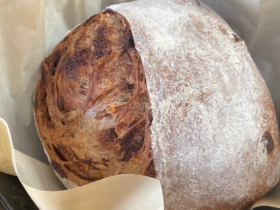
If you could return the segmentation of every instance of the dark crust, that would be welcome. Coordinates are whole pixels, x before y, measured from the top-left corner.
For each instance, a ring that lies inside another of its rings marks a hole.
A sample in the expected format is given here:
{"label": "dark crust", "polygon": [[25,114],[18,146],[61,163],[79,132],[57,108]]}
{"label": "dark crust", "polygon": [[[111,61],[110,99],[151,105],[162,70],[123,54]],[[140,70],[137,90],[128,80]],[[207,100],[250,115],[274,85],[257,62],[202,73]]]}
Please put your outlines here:
{"label": "dark crust", "polygon": [[153,178],[156,177],[155,166],[154,167],[154,162],[155,161],[151,160],[146,170],[144,175],[149,176]]}
{"label": "dark crust", "polygon": [[52,161],[51,164],[52,168],[63,178],[67,178],[67,177],[64,171],[60,166],[59,164],[54,161]]}
{"label": "dark crust", "polygon": [[131,30],[129,30],[128,33],[129,34],[127,34],[122,46],[122,49],[126,50],[131,49],[129,48],[135,49],[135,45],[132,34]]}
{"label": "dark crust", "polygon": [[107,10],[92,17],[69,33],[54,49],[50,56],[46,58],[43,64],[42,76],[35,91],[34,106],[35,119],[41,139],[51,160],[51,166],[62,178],[66,178],[80,186],[115,174],[137,174],[156,177],[151,147],[151,137],[150,126],[152,122],[152,112],[149,108],[150,102],[146,84],[145,74],[140,56],[136,49],[129,23],[124,17],[112,10]]}
{"label": "dark crust", "polygon": [[234,38],[235,41],[237,42],[244,41],[235,34],[232,34]]}
{"label": "dark crust", "polygon": [[98,35],[97,40],[94,45],[95,50],[94,51],[94,55],[96,59],[99,59],[105,52],[104,48],[105,48],[107,44],[105,36],[106,31],[106,27],[102,27],[102,26],[98,28],[98,32],[97,33]]}
{"label": "dark crust", "polygon": [[269,131],[265,131],[265,133],[263,135],[261,142],[263,142],[265,146],[267,154],[269,154],[273,151],[274,147],[274,141],[272,136],[270,132]]}

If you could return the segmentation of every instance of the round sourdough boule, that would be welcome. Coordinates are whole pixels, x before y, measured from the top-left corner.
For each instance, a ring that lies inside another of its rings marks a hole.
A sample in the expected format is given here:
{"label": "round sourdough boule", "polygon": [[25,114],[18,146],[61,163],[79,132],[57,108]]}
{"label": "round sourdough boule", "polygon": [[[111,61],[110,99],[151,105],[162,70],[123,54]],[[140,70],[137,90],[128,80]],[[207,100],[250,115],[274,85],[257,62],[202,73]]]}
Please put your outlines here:
{"label": "round sourdough boule", "polygon": [[166,210],[190,209],[209,210],[225,209],[230,210],[243,209],[274,187],[279,180],[280,168],[279,133],[273,104],[266,85],[248,52],[245,44],[216,13],[198,1],[192,0],[140,0],[128,3],[110,6],[109,9],[90,18],[84,23],[72,30],[54,49],[49,57],[45,59],[42,74],[34,98],[34,115],[40,137],[53,168],[66,187],[70,188],[83,185],[116,174],[129,173],[147,175],[159,179],[162,185]]}

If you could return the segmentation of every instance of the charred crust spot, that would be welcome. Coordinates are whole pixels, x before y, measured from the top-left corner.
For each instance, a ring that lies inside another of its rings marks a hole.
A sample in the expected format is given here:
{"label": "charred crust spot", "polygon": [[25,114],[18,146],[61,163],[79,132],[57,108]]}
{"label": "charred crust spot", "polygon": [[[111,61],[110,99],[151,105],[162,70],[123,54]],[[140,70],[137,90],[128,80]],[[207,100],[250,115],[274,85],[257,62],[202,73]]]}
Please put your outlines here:
{"label": "charred crust spot", "polygon": [[143,135],[140,141],[141,142],[134,140],[132,140],[131,143],[131,151],[136,152],[140,150],[143,145],[144,141],[144,137],[146,136]]}
{"label": "charred crust spot", "polygon": [[105,53],[105,48],[107,44],[107,42],[105,38],[106,30],[106,28],[104,27],[99,27],[97,33],[97,39],[95,43],[94,44],[94,56],[97,60],[98,59]]}
{"label": "charred crust spot", "polygon": [[49,70],[50,76],[54,77],[53,76],[55,75],[56,69],[61,57],[60,52],[56,51],[58,52],[56,52],[53,54],[52,55],[52,61],[50,67],[49,65]]}
{"label": "charred crust spot", "polygon": [[115,132],[115,128],[111,128],[107,130],[106,131],[105,133],[109,138],[113,139],[118,137],[117,133]]}
{"label": "charred crust spot", "polygon": [[125,39],[122,45],[122,49],[127,50],[130,48],[131,48],[135,49],[135,44],[133,38],[132,32],[133,31],[129,30],[128,34]]}
{"label": "charred crust spot", "polygon": [[151,161],[150,162],[147,168],[146,167],[146,171],[145,171],[144,175],[154,178],[156,178],[156,171],[155,170],[154,161],[153,160]]}
{"label": "charred crust spot", "polygon": [[144,75],[145,74],[141,73],[140,78],[141,82],[143,82],[145,80]]}
{"label": "charred crust spot", "polygon": [[122,159],[120,160],[123,161],[128,162],[133,156],[132,155],[132,151],[128,149],[125,153]]}
{"label": "charred crust spot", "polygon": [[66,178],[67,177],[64,171],[60,166],[59,164],[54,161],[52,161],[51,164],[52,168],[63,178]]}
{"label": "charred crust spot", "polygon": [[106,56],[109,57],[111,55],[112,51],[110,50],[108,51]]}
{"label": "charred crust spot", "polygon": [[126,141],[128,142],[126,142],[121,145],[122,147],[122,151],[123,151],[125,152],[123,157],[122,157],[121,161],[125,161],[126,162],[130,160],[133,156],[132,155],[131,147],[130,146],[130,142]]}
{"label": "charred crust spot", "polygon": [[53,147],[56,154],[61,160],[66,161],[60,154],[60,153],[56,146],[53,144]]}
{"label": "charred crust spot", "polygon": [[148,113],[148,126],[149,128],[152,124],[153,119],[152,110],[150,109]]}
{"label": "charred crust spot", "polygon": [[267,153],[268,154],[269,154],[273,151],[274,147],[274,141],[272,136],[269,131],[265,131],[265,133],[263,134],[261,142],[263,142],[265,146]]}
{"label": "charred crust spot", "polygon": [[72,72],[76,70],[78,67],[83,66],[87,64],[87,57],[89,56],[90,50],[88,49],[84,49],[82,50],[76,51],[74,55],[70,57],[69,55],[65,56],[65,57],[61,64],[60,69],[61,69],[68,73],[68,72]]}
{"label": "charred crust spot", "polygon": [[236,35],[237,34],[232,34],[234,38],[235,41],[238,42],[242,41],[243,40]]}
{"label": "charred crust spot", "polygon": [[128,81],[126,84],[126,88],[130,91],[134,91],[135,87],[134,83],[130,84]]}
{"label": "charred crust spot", "polygon": [[106,142],[110,141],[108,142],[113,142],[114,139],[118,137],[117,133],[115,132],[115,128],[110,128],[106,130],[105,130],[100,137],[102,139],[99,139]]}
{"label": "charred crust spot", "polygon": [[200,7],[201,4],[199,0],[196,0],[197,3]]}
{"label": "charred crust spot", "polygon": [[124,155],[121,161],[129,161],[132,157],[132,152],[137,152],[142,148],[144,141],[145,137],[145,133],[143,130],[136,127],[129,132],[128,132],[126,136],[121,140],[119,144],[121,147],[121,152],[124,152]]}
{"label": "charred crust spot", "polygon": [[61,111],[65,111],[64,108],[64,99],[61,95],[59,98],[58,96],[57,105],[59,110]]}

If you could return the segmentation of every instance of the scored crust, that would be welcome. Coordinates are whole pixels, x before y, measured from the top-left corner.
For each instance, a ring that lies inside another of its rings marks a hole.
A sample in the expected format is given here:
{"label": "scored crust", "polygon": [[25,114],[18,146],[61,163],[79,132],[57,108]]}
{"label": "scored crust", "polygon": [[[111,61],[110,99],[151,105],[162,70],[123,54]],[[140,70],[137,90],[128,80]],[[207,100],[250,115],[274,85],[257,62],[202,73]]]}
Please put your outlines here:
{"label": "scored crust", "polygon": [[155,173],[152,158],[151,143],[149,127],[152,119],[149,109],[150,104],[146,84],[145,75],[140,57],[135,48],[129,24],[123,16],[111,10],[107,10],[90,18],[84,23],[72,30],[54,49],[48,58],[44,60],[42,75],[37,87],[34,97],[34,114],[37,127],[40,137],[52,167],[67,188],[83,185],[112,175],[129,173],[155,177]]}

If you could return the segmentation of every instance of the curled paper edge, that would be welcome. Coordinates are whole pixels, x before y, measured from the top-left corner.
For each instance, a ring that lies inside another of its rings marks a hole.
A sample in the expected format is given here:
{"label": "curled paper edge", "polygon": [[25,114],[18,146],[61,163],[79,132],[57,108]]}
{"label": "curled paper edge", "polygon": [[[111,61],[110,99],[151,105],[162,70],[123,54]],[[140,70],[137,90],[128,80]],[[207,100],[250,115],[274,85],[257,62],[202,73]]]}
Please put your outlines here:
{"label": "curled paper edge", "polygon": [[12,175],[17,176],[13,164],[14,166],[15,160],[14,162],[14,157],[12,149],[14,147],[10,144],[13,142],[6,140],[10,138],[10,131],[9,131],[7,123],[1,117],[0,119],[0,168],[2,172],[8,174]]}
{"label": "curled paper edge", "polygon": [[[160,204],[156,210],[163,210],[164,208],[162,193],[159,181],[146,177],[134,175],[121,175],[112,177],[78,188],[70,190],[50,191],[45,191],[36,189],[28,185],[28,180],[25,176],[29,174],[19,174],[17,168],[23,166],[22,161],[27,158],[30,159],[31,164],[49,169],[44,171],[52,172],[52,170],[49,166],[14,149],[7,123],[0,117],[0,138],[1,142],[0,149],[0,164],[2,172],[17,176],[26,190],[27,192],[40,209],[50,209],[54,208],[59,209],[65,209],[72,205],[71,209],[88,209],[92,208],[92,200],[91,196],[83,196],[84,200],[77,202],[76,195],[87,194],[88,191],[92,191],[96,183],[102,185],[104,181],[114,181],[115,178],[117,182],[122,181],[127,182],[127,180],[133,181],[133,179],[144,178],[144,181],[147,181],[143,188],[147,187],[151,189],[151,186],[155,187],[154,194],[152,194],[153,200],[152,204],[159,202]],[[280,207],[280,203],[279,199],[280,193],[280,183],[273,190],[255,202],[250,208],[250,210],[260,206]],[[99,202],[100,195],[98,190],[97,192],[97,199],[94,200]],[[120,208],[115,206],[108,208],[112,209],[123,209],[123,207]],[[107,205],[103,198],[101,205]],[[145,209],[154,209],[154,207],[150,208],[146,205]],[[125,201],[129,201],[129,198],[125,197]],[[58,180],[53,173],[53,178]],[[149,201],[144,203],[149,205]],[[106,203],[115,203],[110,201]],[[70,195],[66,195],[71,191]],[[96,194],[92,192],[91,195]],[[104,207],[98,208],[103,209]],[[131,205],[130,201],[129,205]]]}
{"label": "curled paper edge", "polygon": [[[0,117],[0,138],[1,142],[0,149],[0,158],[1,170],[2,172],[17,176],[29,195],[39,208],[43,210],[54,209],[60,210],[67,209],[71,209],[75,210],[82,209],[93,209],[132,210],[138,210],[142,209],[149,210],[163,210],[164,208],[163,199],[160,181],[149,177],[134,175],[118,175],[111,177],[77,188],[69,190],[59,190],[57,187],[57,183],[52,186],[46,186],[50,183],[49,179],[44,182],[40,183],[40,173],[48,173],[52,174],[50,179],[56,179],[55,181],[59,182],[50,166],[47,165],[14,149],[8,126],[6,122]],[[34,186],[41,188],[48,188],[56,191],[47,191],[34,188]],[[29,177],[33,172],[38,175],[32,179]],[[2,166],[4,161],[7,167],[3,168]]]}
{"label": "curled paper edge", "polygon": [[280,183],[278,183],[270,192],[265,195],[255,202],[254,202],[250,208],[250,210],[252,210],[257,207],[264,206],[266,206],[280,208]]}

